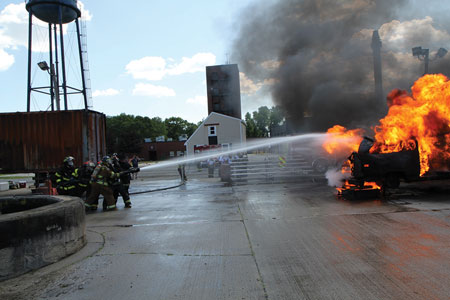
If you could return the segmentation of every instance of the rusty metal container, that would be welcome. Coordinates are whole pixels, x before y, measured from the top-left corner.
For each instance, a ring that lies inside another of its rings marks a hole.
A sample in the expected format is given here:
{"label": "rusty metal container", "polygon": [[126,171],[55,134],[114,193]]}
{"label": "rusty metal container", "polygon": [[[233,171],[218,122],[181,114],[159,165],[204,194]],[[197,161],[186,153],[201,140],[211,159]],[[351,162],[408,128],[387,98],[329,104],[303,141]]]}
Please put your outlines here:
{"label": "rusty metal container", "polygon": [[7,113],[0,113],[0,172],[18,173],[23,172],[37,173],[54,171],[61,166],[64,157],[72,155],[75,159],[75,164],[80,165],[85,161],[90,160],[96,162],[106,153],[106,118],[104,114],[88,110],[70,110],[66,111],[27,112]]}

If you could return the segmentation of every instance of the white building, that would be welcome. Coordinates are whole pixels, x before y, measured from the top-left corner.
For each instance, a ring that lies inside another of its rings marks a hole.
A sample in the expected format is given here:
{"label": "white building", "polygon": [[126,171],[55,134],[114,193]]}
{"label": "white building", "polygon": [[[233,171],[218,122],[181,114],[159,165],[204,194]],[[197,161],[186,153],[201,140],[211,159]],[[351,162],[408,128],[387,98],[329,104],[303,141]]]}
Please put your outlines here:
{"label": "white building", "polygon": [[214,147],[220,145],[223,150],[233,149],[233,145],[237,147],[246,143],[246,127],[245,122],[240,119],[215,112],[211,112],[210,114],[184,144],[186,148],[187,155],[193,155],[195,152],[195,148],[204,147],[208,148],[210,146]]}

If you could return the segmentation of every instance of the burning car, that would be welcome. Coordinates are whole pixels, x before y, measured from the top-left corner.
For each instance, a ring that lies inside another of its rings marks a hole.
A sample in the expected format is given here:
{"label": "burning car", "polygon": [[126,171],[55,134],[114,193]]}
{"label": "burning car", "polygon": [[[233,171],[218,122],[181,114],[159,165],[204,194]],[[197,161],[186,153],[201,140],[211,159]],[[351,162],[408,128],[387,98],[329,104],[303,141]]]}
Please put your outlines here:
{"label": "burning car", "polygon": [[394,188],[399,186],[400,180],[413,181],[437,180],[450,178],[450,80],[442,74],[427,74],[417,80],[411,88],[411,92],[396,89],[391,91],[387,97],[388,113],[373,127],[374,139],[364,138],[365,130],[360,128],[348,130],[344,127],[337,125],[329,129],[323,147],[328,153],[333,154],[337,152],[352,153],[349,159],[350,168],[344,168],[340,171],[344,178],[351,174],[351,178],[345,182],[342,188],[337,188],[339,194],[351,194],[355,191],[367,191],[371,189],[376,192],[385,188]]}
{"label": "burning car", "polygon": [[420,162],[419,149],[417,141],[412,141],[407,150],[397,152],[385,153],[371,153],[370,151],[374,144],[373,140],[367,137],[364,137],[357,152],[353,152],[349,158],[351,169],[351,174],[354,180],[359,186],[363,186],[365,182],[376,182],[377,185],[389,188],[396,188],[400,185],[400,180],[411,181],[419,179],[420,175]]}

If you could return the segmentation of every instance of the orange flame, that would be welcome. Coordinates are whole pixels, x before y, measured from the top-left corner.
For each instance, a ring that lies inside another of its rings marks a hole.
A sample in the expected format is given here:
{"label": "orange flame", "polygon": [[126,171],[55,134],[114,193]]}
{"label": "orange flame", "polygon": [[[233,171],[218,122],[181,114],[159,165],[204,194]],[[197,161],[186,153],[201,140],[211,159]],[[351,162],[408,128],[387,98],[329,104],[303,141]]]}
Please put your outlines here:
{"label": "orange flame", "polygon": [[348,156],[351,153],[358,150],[359,145],[362,139],[362,136],[364,132],[362,129],[347,130],[344,126],[336,125],[329,129],[328,128],[326,139],[322,146],[330,154],[343,154]]}
{"label": "orange flame", "polygon": [[350,184],[348,180],[346,180],[342,187],[337,187],[336,190],[338,191],[338,195],[342,195],[343,191],[352,189],[353,190],[381,190],[381,188],[377,183],[373,182],[364,182],[364,186],[361,187],[351,183]]}
{"label": "orange flame", "polygon": [[380,120],[380,124],[374,128],[375,132],[375,145],[372,149],[372,152],[386,153],[412,149],[416,144],[410,140],[418,140],[421,168],[421,176],[431,169],[440,170],[447,170],[450,162],[450,82],[448,78],[441,74],[433,74],[431,75],[426,75],[416,81],[412,88],[412,95],[408,95],[405,91],[394,90],[388,96],[389,111],[386,117]]}
{"label": "orange flame", "polygon": [[[411,89],[413,95],[409,95],[406,91],[394,90],[388,95],[388,101],[389,111],[385,118],[381,119],[378,126],[374,126],[375,143],[371,150],[372,153],[387,153],[415,149],[415,140],[418,142],[422,175],[431,170],[450,170],[450,80],[442,74],[429,74],[422,77],[415,82]],[[357,144],[341,141],[348,134],[354,136],[361,135],[363,131],[359,129],[346,131],[344,127],[337,125],[327,131],[330,135],[322,146],[329,154],[346,148],[349,154],[353,151],[357,151],[360,139],[355,139]]]}

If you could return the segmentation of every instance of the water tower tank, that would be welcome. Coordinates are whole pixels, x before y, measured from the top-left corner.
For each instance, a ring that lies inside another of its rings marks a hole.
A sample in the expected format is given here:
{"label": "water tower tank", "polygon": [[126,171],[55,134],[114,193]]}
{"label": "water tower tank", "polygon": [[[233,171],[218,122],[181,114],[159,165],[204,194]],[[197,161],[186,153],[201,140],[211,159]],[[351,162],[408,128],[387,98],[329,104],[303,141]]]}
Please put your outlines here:
{"label": "water tower tank", "polygon": [[60,24],[60,19],[59,14],[61,11],[61,24],[69,23],[81,16],[81,13],[77,6],[77,0],[28,0],[26,6],[27,11],[31,11],[34,16],[43,21],[49,23],[56,24]]}

